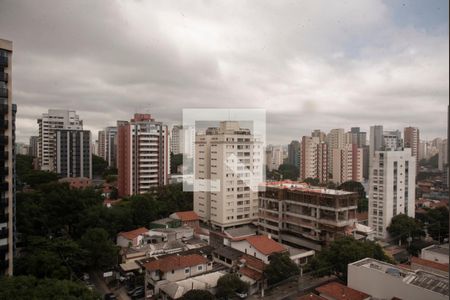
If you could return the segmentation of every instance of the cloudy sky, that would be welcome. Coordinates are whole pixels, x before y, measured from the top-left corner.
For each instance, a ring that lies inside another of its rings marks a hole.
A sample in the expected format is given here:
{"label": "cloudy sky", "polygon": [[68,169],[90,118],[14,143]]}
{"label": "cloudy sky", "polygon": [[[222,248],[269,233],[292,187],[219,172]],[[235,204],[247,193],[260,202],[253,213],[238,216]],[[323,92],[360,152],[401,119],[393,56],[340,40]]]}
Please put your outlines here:
{"label": "cloudy sky", "polygon": [[79,0],[75,1],[43,0],[0,0],[0,37],[14,42],[13,73],[13,97],[18,106],[17,135],[18,141],[27,141],[29,136],[37,134],[36,118],[49,108],[75,109],[84,121],[85,127],[95,133],[102,127],[114,125],[117,119],[129,119],[135,111],[152,113],[156,119],[172,124],[181,122],[182,108],[267,108],[267,129],[269,143],[287,143],[317,128],[327,131],[332,128],[358,126],[366,130],[372,124],[384,124],[389,130],[417,125],[426,139],[446,135],[446,117],[449,93],[448,0],[408,1],[377,1],[373,0],[337,1],[243,1],[185,1]]}

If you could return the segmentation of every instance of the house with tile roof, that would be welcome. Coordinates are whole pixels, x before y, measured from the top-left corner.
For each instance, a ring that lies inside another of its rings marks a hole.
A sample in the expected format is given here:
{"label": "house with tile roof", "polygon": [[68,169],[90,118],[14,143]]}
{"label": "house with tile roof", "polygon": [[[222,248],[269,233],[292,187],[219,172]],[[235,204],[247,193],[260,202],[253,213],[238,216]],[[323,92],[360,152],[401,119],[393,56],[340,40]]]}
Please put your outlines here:
{"label": "house with tile roof", "polygon": [[367,294],[348,287],[344,285],[337,282],[332,282],[319,286],[316,290],[319,294],[322,297],[329,300],[368,300],[372,298]]}
{"label": "house with tile roof", "polygon": [[205,273],[212,270],[212,262],[204,256],[197,254],[179,255],[175,254],[173,255],[165,256],[161,258],[157,258],[148,262],[144,263],[145,275],[145,281],[146,297],[150,297],[159,293],[159,287],[163,284],[170,282],[176,282]]}
{"label": "house with tile roof", "polygon": [[120,232],[117,237],[117,245],[124,248],[131,247],[137,247],[142,244],[141,243],[145,234],[149,232],[149,229],[148,229],[144,227],[140,227],[131,231],[124,232]]}
{"label": "house with tile roof", "polygon": [[276,253],[280,253],[287,252],[287,248],[281,244],[272,239],[268,236],[264,235],[256,235],[252,236],[249,236],[239,240],[228,240],[231,248],[235,249],[251,256],[253,256],[263,261],[264,263],[269,264],[271,255]]}
{"label": "house with tile roof", "polygon": [[198,215],[193,211],[183,211],[179,212],[175,212],[169,216],[171,219],[180,220],[182,225],[185,226],[189,226],[193,228],[198,228],[199,226],[199,221],[200,219]]}

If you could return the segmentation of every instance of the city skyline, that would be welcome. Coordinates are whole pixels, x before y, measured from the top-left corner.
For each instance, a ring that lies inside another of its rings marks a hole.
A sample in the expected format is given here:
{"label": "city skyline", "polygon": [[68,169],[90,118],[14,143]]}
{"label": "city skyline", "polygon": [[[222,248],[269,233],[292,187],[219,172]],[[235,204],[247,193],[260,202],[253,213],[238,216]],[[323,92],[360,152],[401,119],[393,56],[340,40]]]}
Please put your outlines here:
{"label": "city skyline", "polygon": [[181,124],[182,108],[199,108],[215,106],[219,108],[267,108],[267,142],[274,144],[286,144],[318,128],[327,132],[331,129],[358,126],[367,132],[370,125],[383,124],[385,128],[400,129],[410,126],[419,127],[422,139],[445,137],[448,94],[448,2],[444,1],[373,1],[355,2],[351,5],[302,1],[275,3],[259,2],[259,6],[243,3],[211,3],[204,6],[194,2],[179,3],[176,8],[161,2],[116,2],[89,2],[89,14],[85,14],[86,4],[52,2],[52,11],[46,5],[25,1],[4,1],[0,13],[1,36],[13,41],[15,52],[13,97],[18,105],[17,128],[17,142],[24,142],[37,133],[36,118],[48,108],[76,109],[85,121],[85,129],[96,135],[97,131],[137,112],[150,113],[167,125]]}

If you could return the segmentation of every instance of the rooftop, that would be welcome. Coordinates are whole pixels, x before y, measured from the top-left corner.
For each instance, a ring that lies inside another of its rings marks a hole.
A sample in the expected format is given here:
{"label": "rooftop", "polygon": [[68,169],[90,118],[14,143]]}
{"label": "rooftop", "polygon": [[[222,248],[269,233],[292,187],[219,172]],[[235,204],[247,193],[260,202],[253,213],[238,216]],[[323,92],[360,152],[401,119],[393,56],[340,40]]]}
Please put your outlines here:
{"label": "rooftop", "polygon": [[236,238],[249,236],[256,235],[256,228],[252,226],[246,225],[244,226],[234,228],[226,229],[225,232],[227,234],[233,238]]}
{"label": "rooftop", "polygon": [[401,278],[404,283],[414,285],[440,294],[449,296],[449,286],[448,277],[441,276],[430,272],[420,270],[416,271],[412,271],[401,267],[370,258],[366,258],[348,265],[356,266],[363,268],[368,268],[374,271],[385,273],[387,276],[391,276]]}
{"label": "rooftop", "polygon": [[195,221],[199,220],[199,216],[193,211],[184,211],[180,212],[175,212],[175,214],[180,220],[184,222],[189,221]]}
{"label": "rooftop", "polygon": [[411,264],[415,264],[431,268],[442,271],[447,272],[449,271],[449,266],[448,264],[444,264],[428,260],[423,259],[416,257],[412,257],[411,260]]}
{"label": "rooftop", "polygon": [[327,296],[329,296],[337,300],[362,300],[366,299],[371,296],[364,293],[348,287],[344,285],[337,282],[331,282],[316,288],[316,291]]}
{"label": "rooftop", "polygon": [[127,239],[131,240],[143,234],[148,232],[150,230],[144,227],[140,227],[142,228],[138,228],[131,231],[125,232],[120,232],[119,235],[124,237]]}
{"label": "rooftop", "polygon": [[257,235],[253,236],[246,237],[246,241],[250,244],[256,249],[260,252],[265,255],[270,255],[274,253],[283,252],[287,250],[284,246],[265,235]]}
{"label": "rooftop", "polygon": [[441,245],[432,245],[423,249],[422,248],[422,252],[424,250],[437,253],[440,254],[447,255],[448,257],[449,253],[449,244],[445,244]]}
{"label": "rooftop", "polygon": [[354,193],[342,190],[330,189],[323,187],[312,186],[306,183],[295,181],[287,180],[282,181],[269,181],[263,184],[267,187],[282,189],[295,190],[307,192],[317,193],[331,195],[349,195]]}
{"label": "rooftop", "polygon": [[159,270],[163,272],[168,272],[168,271],[181,269],[207,263],[209,261],[204,257],[197,254],[192,254],[183,256],[179,255],[172,255],[168,256],[148,262],[144,264],[145,269],[150,270]]}

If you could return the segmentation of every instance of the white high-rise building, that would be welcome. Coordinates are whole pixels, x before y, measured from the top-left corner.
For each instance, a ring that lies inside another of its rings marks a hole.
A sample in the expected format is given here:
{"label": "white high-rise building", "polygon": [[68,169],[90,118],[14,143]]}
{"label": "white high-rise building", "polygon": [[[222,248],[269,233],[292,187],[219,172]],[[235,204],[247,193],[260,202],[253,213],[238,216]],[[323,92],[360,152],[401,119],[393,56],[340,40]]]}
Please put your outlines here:
{"label": "white high-rise building", "polygon": [[171,134],[171,143],[170,148],[171,146],[171,152],[175,155],[182,153],[182,147],[183,127],[180,125],[175,125],[172,127]]}
{"label": "white high-rise building", "polygon": [[284,158],[283,157],[283,147],[280,145],[275,146],[271,145],[267,147],[266,154],[266,164],[269,171],[276,170],[280,169],[279,168],[283,163]]}
{"label": "white high-rise building", "polygon": [[328,154],[327,145],[325,142],[321,142],[319,137],[313,137],[303,136],[300,147],[300,179],[303,180],[309,178],[318,178],[321,183],[326,183],[328,180]]}
{"label": "white high-rise building", "polygon": [[403,150],[393,151],[375,151],[370,170],[369,191],[369,226],[374,229],[375,237],[383,239],[388,235],[386,229],[390,224],[393,217],[399,214],[405,214],[411,217],[415,216],[415,188],[416,166],[416,158],[412,156],[410,147]]}
{"label": "white high-rise building", "polygon": [[403,141],[401,137],[401,133],[398,129],[394,131],[384,131],[383,134],[383,150],[394,150],[394,151],[403,147]]}
{"label": "white high-rise building", "polygon": [[189,157],[194,156],[195,150],[195,132],[194,128],[184,127],[181,125],[173,125],[171,132],[171,152],[175,155],[180,154],[184,154]]}
{"label": "white high-rise building", "polygon": [[56,171],[56,135],[55,131],[58,129],[79,130],[83,130],[83,122],[79,118],[75,111],[67,110],[59,110],[51,109],[46,113],[42,114],[41,118],[37,120],[39,127],[38,150],[38,159],[41,170]]}
{"label": "white high-rise building", "polygon": [[348,144],[343,147],[334,149],[332,149],[333,160],[332,173],[332,181],[338,184],[348,181],[352,181],[363,182],[363,148],[358,148],[358,145],[354,144]]}
{"label": "white high-rise building", "polygon": [[[196,135],[195,178],[200,188],[194,192],[194,211],[198,214],[202,221],[207,222],[217,228],[224,228],[251,223],[258,219],[258,194],[257,189],[258,183],[252,178],[262,178],[264,164],[263,145],[258,138],[253,136],[249,129],[240,128],[238,121],[225,121],[220,123],[220,127],[208,128],[205,133]],[[210,187],[210,192],[206,189]]]}
{"label": "white high-rise building", "polygon": [[99,156],[103,158],[107,162],[109,167],[116,167],[116,162],[117,142],[116,137],[117,139],[117,127],[110,126],[99,132],[98,137],[99,147],[98,152]]}
{"label": "white high-rise building", "polygon": [[[328,150],[328,172],[332,174],[334,174],[333,169],[334,164],[333,163],[333,149],[342,149],[347,144],[345,131],[342,127],[337,129],[331,129],[331,130],[326,137],[325,141],[326,141],[327,146]],[[347,143],[351,145],[351,141]]]}

